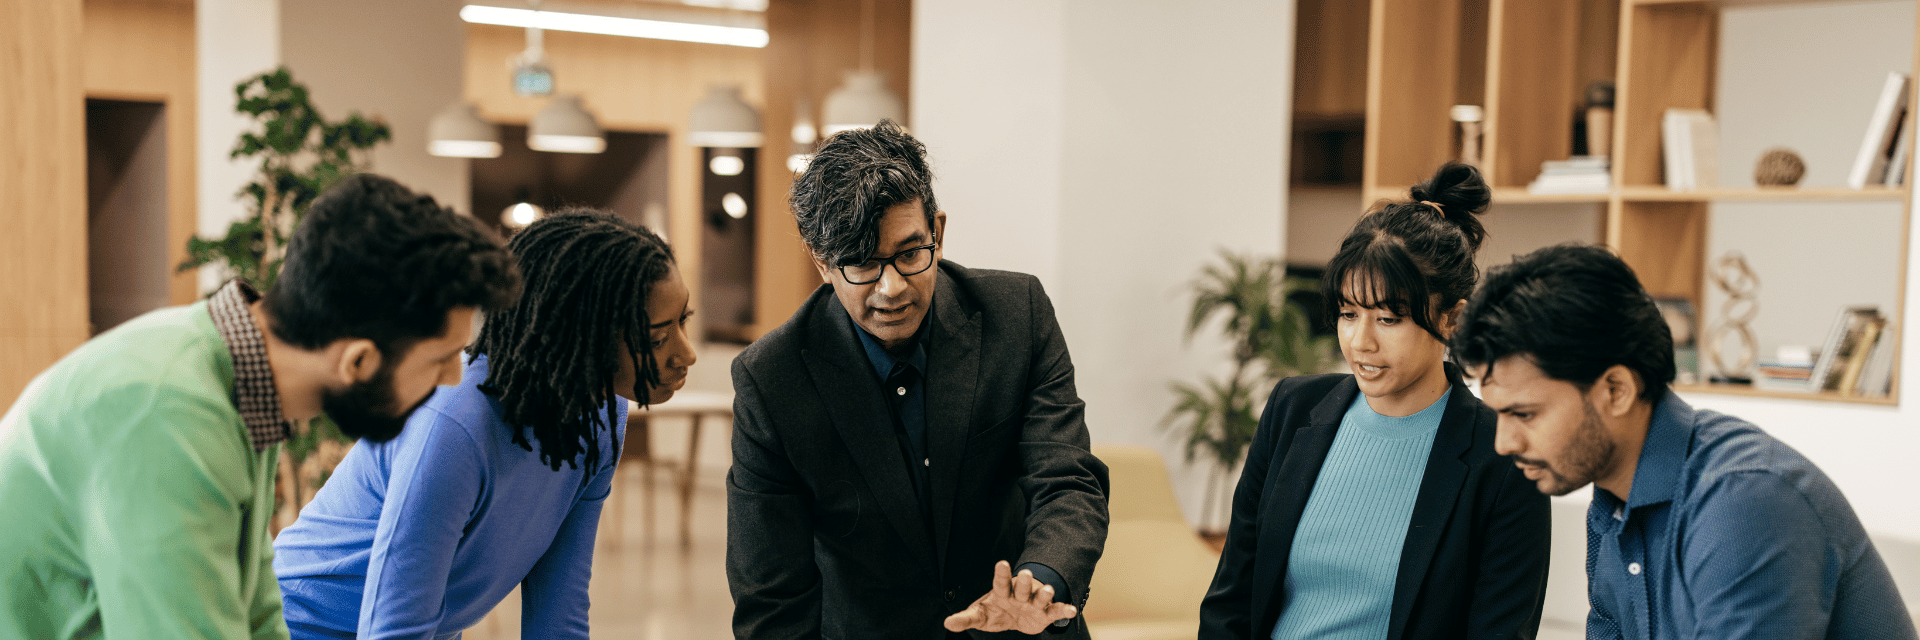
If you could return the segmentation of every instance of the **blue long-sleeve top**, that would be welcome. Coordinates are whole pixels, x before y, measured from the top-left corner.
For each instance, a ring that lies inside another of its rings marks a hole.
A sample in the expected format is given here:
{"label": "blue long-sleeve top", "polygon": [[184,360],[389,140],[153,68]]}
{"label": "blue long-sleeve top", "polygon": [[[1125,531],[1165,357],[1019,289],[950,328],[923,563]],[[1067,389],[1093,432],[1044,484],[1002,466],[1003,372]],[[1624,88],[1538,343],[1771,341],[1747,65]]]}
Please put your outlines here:
{"label": "blue long-sleeve top", "polygon": [[[477,390],[488,372],[484,355],[469,361],[460,384],[440,389],[411,417],[401,435],[387,443],[358,442],[294,524],[275,540],[274,567],[283,595],[287,623],[295,638],[452,638],[478,622],[523,581],[522,636],[545,638],[588,638],[588,581],[597,524],[620,452],[604,439],[596,475],[583,483],[588,463],[551,470],[536,453],[515,445],[497,400]],[[627,401],[614,398],[615,431],[624,434]]]}

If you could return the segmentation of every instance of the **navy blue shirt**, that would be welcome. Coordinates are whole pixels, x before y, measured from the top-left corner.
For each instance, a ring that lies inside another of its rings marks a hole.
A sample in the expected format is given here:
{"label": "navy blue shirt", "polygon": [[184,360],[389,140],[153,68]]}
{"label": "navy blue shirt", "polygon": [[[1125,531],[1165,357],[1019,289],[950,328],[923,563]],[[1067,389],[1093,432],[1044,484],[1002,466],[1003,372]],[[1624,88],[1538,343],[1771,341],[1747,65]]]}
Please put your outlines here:
{"label": "navy blue shirt", "polygon": [[1628,501],[1597,487],[1588,513],[1589,639],[1794,638],[1867,638],[1915,640],[1915,631],[1888,570],[1844,496],[1822,471],[1793,449],[1745,421],[1708,410],[1695,410],[1669,391],[1657,405],[1636,467]]}
{"label": "navy blue shirt", "polygon": [[[880,379],[898,427],[905,437],[902,443],[902,455],[907,462],[917,495],[924,506],[930,506],[930,457],[926,448],[925,384],[924,379],[928,364],[927,351],[927,327],[931,320],[931,309],[920,327],[910,338],[906,358],[897,360],[881,345],[880,341],[854,322],[854,329],[868,358]],[[1054,602],[1071,602],[1069,586],[1057,572],[1044,564],[1029,562],[1013,569],[1016,576],[1020,570],[1031,571],[1034,578],[1054,588]],[[1058,621],[1055,626],[1065,626],[1069,621]],[[924,513],[933,513],[929,507]]]}

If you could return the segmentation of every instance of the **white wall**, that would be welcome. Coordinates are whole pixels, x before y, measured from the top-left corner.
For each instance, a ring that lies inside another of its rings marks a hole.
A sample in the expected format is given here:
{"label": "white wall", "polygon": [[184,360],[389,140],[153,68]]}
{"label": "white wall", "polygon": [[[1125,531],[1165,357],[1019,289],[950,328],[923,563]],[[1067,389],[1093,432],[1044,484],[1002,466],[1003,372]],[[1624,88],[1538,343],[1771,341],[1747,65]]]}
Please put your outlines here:
{"label": "white wall", "polygon": [[948,256],[967,265],[1030,271],[1046,283],[1075,360],[1078,386],[1094,441],[1153,445],[1170,461],[1188,518],[1198,520],[1205,470],[1184,467],[1179,439],[1159,426],[1173,400],[1168,384],[1226,372],[1229,351],[1216,339],[1181,340],[1189,282],[1220,248],[1279,257],[1283,247],[1292,59],[1293,3],[1244,0],[1199,4],[1088,0],[1012,1],[918,0],[915,5],[912,126],[932,151],[943,208],[950,212]]}
{"label": "white wall", "polygon": [[[1727,187],[1751,187],[1754,163],[1767,148],[1786,147],[1800,154],[1808,166],[1802,187],[1835,187],[1844,185],[1888,71],[1911,72],[1916,4],[1908,0],[1727,9],[1723,14],[1718,91],[1720,134],[1720,182]],[[1771,358],[1780,344],[1820,346],[1840,309],[1848,305],[1871,304],[1890,314],[1896,304],[1901,247],[1899,202],[1792,202],[1788,203],[1717,203],[1711,208],[1708,255],[1711,260],[1733,251],[1743,254],[1760,279],[1759,313],[1752,324],[1760,358]],[[1709,285],[1704,318],[1716,318],[1726,297]]]}
{"label": "white wall", "polygon": [[[235,112],[234,86],[243,79],[272,69],[280,59],[279,0],[225,0],[194,3],[196,16],[196,63],[198,70],[197,128],[198,234],[208,237],[224,236],[229,223],[248,214],[235,194],[250,180],[256,164],[230,160],[228,156],[241,132],[247,129],[252,121]],[[227,276],[212,266],[200,269],[200,291],[211,292]]]}
{"label": "white wall", "polygon": [[[466,28],[456,15],[461,3],[455,0],[327,0],[225,0],[195,3],[198,77],[199,233],[205,236],[222,236],[230,222],[250,213],[235,195],[254,175],[258,159],[234,161],[227,158],[240,134],[254,126],[254,121],[235,112],[235,84],[283,63],[312,91],[312,98],[324,117],[337,121],[353,111],[385,121],[393,130],[393,139],[371,152],[371,168],[464,213],[470,198],[466,160],[427,155],[426,124],[434,113],[462,96]],[[209,292],[225,275],[203,268],[200,288]]]}
{"label": "white wall", "polygon": [[[460,0],[325,0],[281,0],[282,59],[296,79],[306,84],[323,116],[336,122],[354,111],[385,122],[392,129],[393,138],[371,150],[371,171],[393,178],[413,190],[431,195],[440,203],[467,213],[470,198],[468,160],[428,155],[427,125],[435,113],[462,98],[466,41],[465,25],[458,17]],[[504,68],[498,81],[509,82]]]}

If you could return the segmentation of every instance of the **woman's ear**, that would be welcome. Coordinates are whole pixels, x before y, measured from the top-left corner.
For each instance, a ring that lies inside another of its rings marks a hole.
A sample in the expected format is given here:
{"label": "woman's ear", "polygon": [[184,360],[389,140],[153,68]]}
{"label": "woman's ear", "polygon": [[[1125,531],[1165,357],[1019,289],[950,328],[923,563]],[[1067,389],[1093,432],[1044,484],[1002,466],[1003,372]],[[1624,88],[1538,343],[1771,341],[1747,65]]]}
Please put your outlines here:
{"label": "woman's ear", "polygon": [[361,338],[344,338],[334,342],[327,351],[332,356],[329,368],[331,381],[343,385],[349,385],[370,380],[377,374],[383,362],[383,355],[372,340]]}
{"label": "woman's ear", "polygon": [[1466,300],[1462,299],[1450,308],[1439,314],[1439,324],[1440,333],[1448,338],[1457,330],[1467,304]]}

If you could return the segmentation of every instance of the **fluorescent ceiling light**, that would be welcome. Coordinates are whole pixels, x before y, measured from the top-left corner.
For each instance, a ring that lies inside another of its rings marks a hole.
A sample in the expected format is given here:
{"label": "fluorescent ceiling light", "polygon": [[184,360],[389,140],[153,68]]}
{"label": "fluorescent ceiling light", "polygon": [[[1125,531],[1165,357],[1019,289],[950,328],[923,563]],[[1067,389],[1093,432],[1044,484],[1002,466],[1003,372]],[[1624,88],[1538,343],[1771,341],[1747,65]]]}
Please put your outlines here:
{"label": "fluorescent ceiling light", "polygon": [[625,18],[475,5],[465,5],[460,12],[460,18],[470,23],[621,36],[760,48],[766,47],[768,39],[767,31],[760,29]]}

